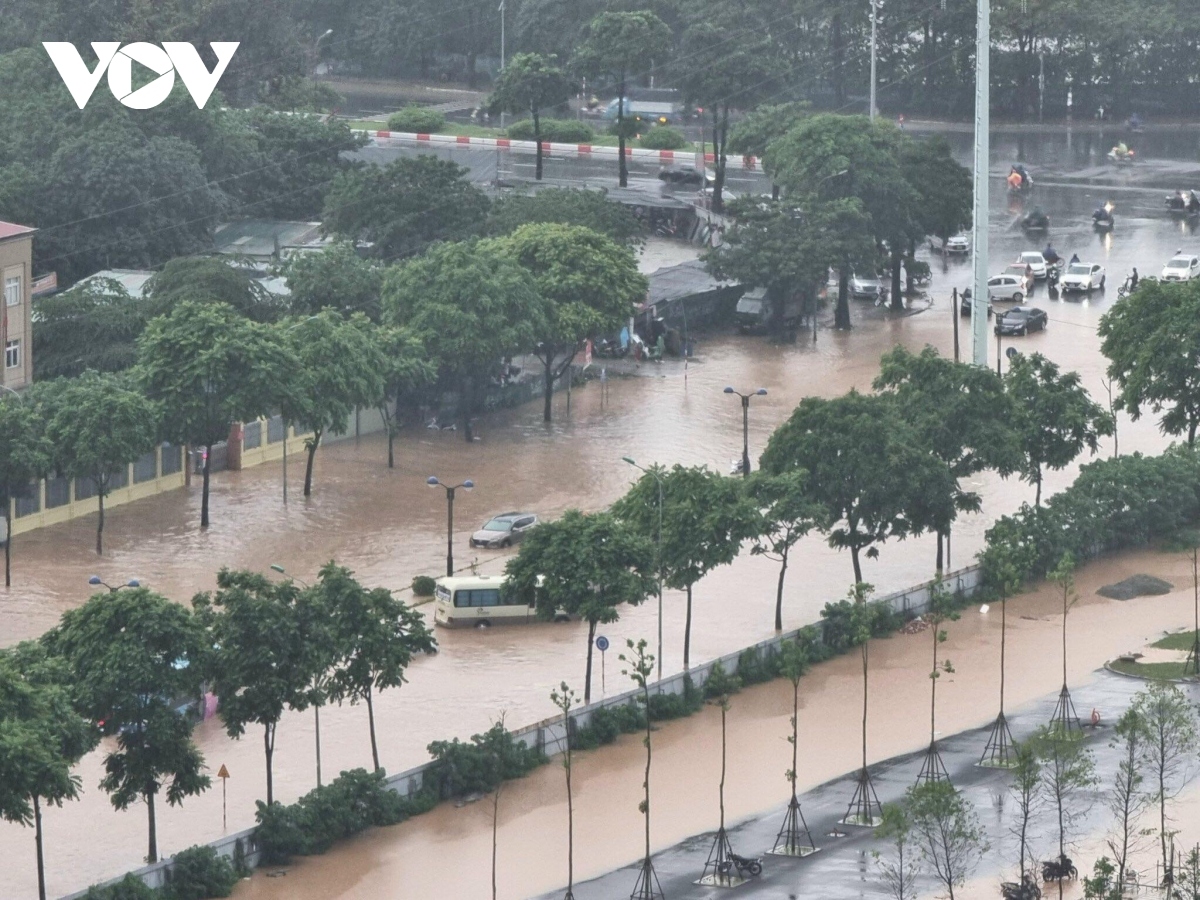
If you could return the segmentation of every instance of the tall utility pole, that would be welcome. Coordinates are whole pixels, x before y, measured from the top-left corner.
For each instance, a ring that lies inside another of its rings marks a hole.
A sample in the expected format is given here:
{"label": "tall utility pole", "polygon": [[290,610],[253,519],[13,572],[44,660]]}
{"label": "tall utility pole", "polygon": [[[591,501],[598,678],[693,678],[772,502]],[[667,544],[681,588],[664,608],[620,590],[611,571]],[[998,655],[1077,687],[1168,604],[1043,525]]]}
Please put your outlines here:
{"label": "tall utility pole", "polygon": [[871,0],[871,42],[870,75],[869,118],[873,121],[877,114],[876,94],[877,70],[877,0]]}
{"label": "tall utility pole", "polygon": [[[506,60],[506,33],[505,29],[506,11],[506,0],[501,0],[498,9],[500,16],[500,71],[503,72]],[[501,113],[501,129],[505,124],[505,112],[502,108]],[[497,167],[497,180],[499,180],[499,173]]]}
{"label": "tall utility pole", "polygon": [[988,245],[990,117],[989,72],[990,42],[990,0],[977,0],[976,86],[975,109],[973,246],[972,333],[972,363],[986,367],[988,347],[987,335],[988,275]]}

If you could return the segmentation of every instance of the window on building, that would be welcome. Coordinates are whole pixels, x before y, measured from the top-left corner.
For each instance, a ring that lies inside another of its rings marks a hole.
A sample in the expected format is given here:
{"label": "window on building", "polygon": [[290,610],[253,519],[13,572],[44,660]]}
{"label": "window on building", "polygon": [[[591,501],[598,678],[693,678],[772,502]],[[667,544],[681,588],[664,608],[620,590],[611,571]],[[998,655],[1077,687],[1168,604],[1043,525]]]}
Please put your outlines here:
{"label": "window on building", "polygon": [[7,342],[5,346],[5,367],[8,369],[18,368],[21,363],[20,350],[20,340],[13,340]]}
{"label": "window on building", "polygon": [[4,288],[6,306],[15,306],[20,304],[22,295],[22,291],[21,276],[5,277]]}

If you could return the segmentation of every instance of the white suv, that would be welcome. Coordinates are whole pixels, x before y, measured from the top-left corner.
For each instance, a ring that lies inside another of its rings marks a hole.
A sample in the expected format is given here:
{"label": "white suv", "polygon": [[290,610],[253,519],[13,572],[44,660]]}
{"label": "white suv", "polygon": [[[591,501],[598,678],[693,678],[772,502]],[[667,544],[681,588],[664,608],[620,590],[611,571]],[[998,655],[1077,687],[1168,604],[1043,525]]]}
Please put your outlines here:
{"label": "white suv", "polygon": [[1074,263],[1069,265],[1066,271],[1060,278],[1060,289],[1063,293],[1074,291],[1091,293],[1094,289],[1104,289],[1105,279],[1105,269],[1098,264]]}
{"label": "white suv", "polygon": [[1168,282],[1178,282],[1189,281],[1200,275],[1200,257],[1184,255],[1178,255],[1168,261],[1161,274],[1161,280]]}

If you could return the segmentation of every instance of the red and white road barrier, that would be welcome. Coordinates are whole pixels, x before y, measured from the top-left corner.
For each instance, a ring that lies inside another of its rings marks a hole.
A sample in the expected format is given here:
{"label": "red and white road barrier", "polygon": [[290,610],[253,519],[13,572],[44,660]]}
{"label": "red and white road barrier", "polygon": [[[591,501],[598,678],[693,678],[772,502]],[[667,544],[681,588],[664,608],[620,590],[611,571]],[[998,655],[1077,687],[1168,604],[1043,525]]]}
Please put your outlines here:
{"label": "red and white road barrier", "polygon": [[[493,148],[523,154],[536,154],[536,142],[530,141],[453,135],[404,133],[382,130],[364,132],[374,143],[385,145],[398,143],[409,144],[466,145],[482,148]],[[571,144],[542,142],[543,156],[553,158],[617,157],[618,147],[586,144]],[[627,147],[625,152],[628,158],[656,161],[662,163],[694,163],[698,154],[691,152]],[[759,160],[752,156],[728,156],[727,169],[757,171],[760,167]],[[705,156],[706,163],[714,163],[714,154],[708,152]]]}

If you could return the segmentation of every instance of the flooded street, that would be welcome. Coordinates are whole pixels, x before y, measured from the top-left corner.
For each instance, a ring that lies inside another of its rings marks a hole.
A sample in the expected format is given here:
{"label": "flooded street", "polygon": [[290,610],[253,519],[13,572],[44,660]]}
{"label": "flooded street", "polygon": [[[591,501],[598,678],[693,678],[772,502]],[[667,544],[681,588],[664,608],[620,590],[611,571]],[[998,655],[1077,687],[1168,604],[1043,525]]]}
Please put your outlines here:
{"label": "flooded street", "polygon": [[[383,437],[331,444],[319,452],[312,500],[300,497],[301,455],[292,457],[290,503],[283,505],[278,462],[213,478],[212,528],[199,533],[199,486],[116,508],[107,513],[105,557],[94,556],[92,517],[16,537],[13,546],[14,588],[0,592],[0,646],[39,635],[88,596],[88,575],[122,581],[132,577],[180,602],[213,587],[220,566],[266,571],[273,563],[308,581],[330,558],[350,567],[368,584],[406,590],[413,576],[444,571],[445,495],[424,485],[428,475],[477,483],[455,503],[455,564],[498,574],[506,557],[465,548],[468,534],[492,513],[517,508],[552,518],[568,508],[599,509],[619,497],[637,473],[622,462],[704,464],[724,472],[741,451],[741,409],[721,388],[768,388],[750,407],[750,448],[754,459],[801,398],[869,389],[881,354],[896,344],[953,352],[951,288],[967,285],[970,263],[935,261],[930,296],[902,315],[854,302],[855,329],[783,346],[723,332],[698,335],[696,359],[644,365],[635,377],[611,379],[606,402],[595,384],[555,399],[555,422],[543,425],[540,402],[482,418],[473,446],[460,433],[410,429],[397,440],[396,468],[388,471]],[[438,633],[441,653],[415,662],[406,687],[382,693],[375,705],[382,763],[392,773],[424,761],[428,742],[480,732],[502,713],[514,727],[552,714],[548,692],[562,680],[581,687],[587,626],[575,623]],[[1089,211],[1109,196],[1103,188],[1040,188],[1035,198],[1051,216],[1057,251],[1107,266],[1109,290],[1079,301],[1050,300],[1039,286],[1029,301],[1049,311],[1049,329],[1011,343],[1078,371],[1097,400],[1106,401],[1095,327],[1131,265],[1154,275],[1178,247],[1200,250],[1200,240],[1164,217],[1161,189],[1131,190],[1117,199],[1115,234],[1102,240],[1091,231]],[[479,896],[491,810],[482,805],[440,810],[397,829],[371,834],[274,882],[258,879],[238,896],[342,897]],[[48,891],[56,896],[137,866],[145,843],[145,808],[116,813],[98,787],[102,756],[94,752],[78,769],[85,790],[81,801],[45,813]],[[695,592],[694,659],[709,659],[772,635],[775,564],[747,554],[700,582]],[[1088,568],[1073,669],[1081,677],[1113,653],[1185,618],[1181,594],[1119,605],[1090,595],[1115,572],[1152,571],[1181,583],[1182,564],[1146,554]],[[636,855],[636,780],[624,769],[642,750],[634,738],[580,763],[579,846],[590,848],[580,864],[594,875]],[[538,860],[560,858],[561,769],[551,765],[506,791],[502,815],[512,854],[504,857],[503,896],[526,896],[561,884],[562,873]],[[733,716],[747,725],[736,749],[752,778],[730,787],[730,802],[741,816],[777,802],[783,789],[783,686],[773,684],[739,697]],[[924,645],[899,637],[881,645],[876,671],[916,672],[880,680],[873,754],[882,757],[920,745],[923,718],[907,716],[906,697],[925,694]],[[711,797],[684,784],[697,739],[711,723],[709,713],[664,729],[657,845],[707,827]],[[804,778],[811,784],[843,771],[857,733],[838,712],[856,691],[854,660],[837,660],[806,681],[822,744]],[[811,535],[795,550],[783,608],[786,629],[816,620],[823,603],[843,596],[852,578],[850,559]],[[945,693],[946,728],[977,725],[994,715],[990,675],[978,682],[976,663],[987,669],[998,619],[968,614],[952,632],[951,650],[970,660]],[[261,743],[229,740],[215,718],[200,725],[196,737],[211,769],[229,766],[229,830],[253,825],[254,800],[265,794]],[[275,771],[276,798],[288,803],[316,785],[312,717],[287,715],[279,726]],[[984,510],[954,527],[953,565],[971,562],[991,521],[1034,497],[1030,485],[985,474],[977,483]],[[159,813],[159,845],[165,855],[222,834],[219,789]],[[1026,672],[1010,675],[1014,701],[1054,688],[1053,623],[1018,620],[1013,653],[1025,654]],[[348,706],[322,713],[324,773],[370,763],[365,709]],[[931,578],[935,551],[932,539],[885,544],[878,561],[866,560],[864,576],[882,593]],[[0,857],[9,862],[1,895],[26,898],[34,890],[33,831],[0,823]],[[993,272],[1021,251],[1042,247],[1010,226],[1016,215],[997,185],[992,215]],[[1166,445],[1153,420],[1119,419],[1120,451],[1158,452]],[[650,602],[603,629],[614,647],[655,632],[655,605]],[[683,631],[682,596],[667,592],[664,671],[680,669]],[[693,248],[655,243],[654,263],[673,264]],[[1049,610],[1041,596],[1021,599],[1013,609],[1038,617]],[[1074,479],[1077,466],[1047,476],[1046,490],[1057,491]],[[607,664],[607,691],[625,691],[614,654]],[[468,865],[428,865],[451,854]],[[960,321],[964,356],[969,355],[966,320]]]}

